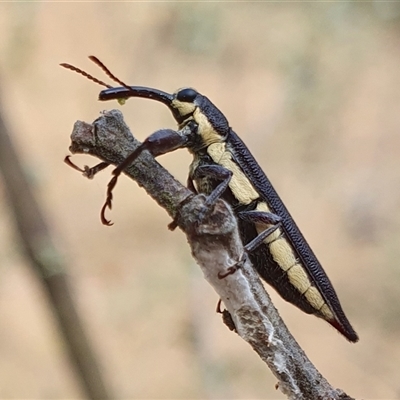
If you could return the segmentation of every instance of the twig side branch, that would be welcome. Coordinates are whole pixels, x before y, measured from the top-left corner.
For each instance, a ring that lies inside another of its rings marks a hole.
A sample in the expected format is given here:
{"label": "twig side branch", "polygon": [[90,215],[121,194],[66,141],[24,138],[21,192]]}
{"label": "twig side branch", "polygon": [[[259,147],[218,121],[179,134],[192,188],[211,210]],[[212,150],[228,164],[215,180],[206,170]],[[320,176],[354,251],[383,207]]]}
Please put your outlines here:
{"label": "twig side branch", "polygon": [[[311,363],[285,326],[259,279],[244,250],[238,231],[236,220],[230,207],[224,201],[219,200],[210,214],[199,224],[196,217],[201,209],[205,207],[205,195],[194,196],[147,153],[143,153],[133,165],[127,169],[126,174],[133,179],[176,220],[177,224],[186,233],[193,256],[202,269],[205,277],[220,296],[232,317],[239,335],[250,344],[279,380],[279,389],[290,399],[351,399],[343,391],[333,388]],[[83,122],[76,122],[72,136],[71,152],[90,154],[114,165],[121,163],[128,154],[140,144],[132,136],[119,111],[114,110],[105,113],[91,125]],[[237,271],[223,279],[218,279],[218,273],[224,274],[232,266],[239,266]]]}

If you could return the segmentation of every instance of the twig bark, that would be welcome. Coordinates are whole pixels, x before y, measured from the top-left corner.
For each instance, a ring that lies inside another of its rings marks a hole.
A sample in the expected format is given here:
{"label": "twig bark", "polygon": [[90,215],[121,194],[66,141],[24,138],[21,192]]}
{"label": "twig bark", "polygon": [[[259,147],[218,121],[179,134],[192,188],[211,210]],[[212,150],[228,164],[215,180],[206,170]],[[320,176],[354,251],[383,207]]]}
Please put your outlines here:
{"label": "twig bark", "polygon": [[64,262],[53,242],[51,233],[46,223],[42,210],[34,195],[32,186],[23,169],[11,140],[11,135],[7,128],[0,110],[0,169],[2,173],[11,211],[14,215],[18,235],[27,260],[34,270],[46,293],[51,307],[57,320],[75,371],[86,397],[90,399],[108,399],[113,398],[106,386],[95,355],[85,332],[74,302]]}
{"label": "twig bark", "polygon": [[[311,363],[288,330],[277,312],[244,251],[238,232],[236,220],[230,207],[223,201],[219,200],[210,214],[199,224],[196,217],[205,204],[205,196],[195,195],[177,181],[148,153],[144,152],[131,167],[124,172],[133,179],[176,220],[177,224],[186,234],[193,256],[202,269],[206,279],[214,288],[224,303],[232,318],[238,334],[249,343],[278,379],[278,388],[290,399],[351,399],[342,390],[333,388]],[[111,164],[117,165],[140,144],[132,135],[123,120],[122,114],[117,109],[105,113],[92,124],[77,121],[71,137],[72,143],[70,149],[72,153],[83,153],[95,156]],[[218,273],[225,273],[229,267],[240,265],[236,272],[223,279],[218,279]]]}

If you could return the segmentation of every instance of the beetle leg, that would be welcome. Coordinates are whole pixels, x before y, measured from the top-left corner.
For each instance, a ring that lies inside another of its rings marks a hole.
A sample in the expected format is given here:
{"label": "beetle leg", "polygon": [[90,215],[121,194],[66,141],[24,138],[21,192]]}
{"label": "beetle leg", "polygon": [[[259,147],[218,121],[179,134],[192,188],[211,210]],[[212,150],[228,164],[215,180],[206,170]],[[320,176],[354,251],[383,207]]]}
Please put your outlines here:
{"label": "beetle leg", "polygon": [[112,173],[114,175],[108,184],[106,200],[101,211],[101,219],[103,224],[107,225],[111,225],[111,222],[105,218],[105,212],[107,208],[111,209],[112,205],[113,194],[112,192],[117,183],[119,175],[135,161],[141,154],[145,150],[149,151],[154,157],[170,152],[183,147],[187,144],[187,137],[178,133],[178,132],[171,129],[162,129],[155,132],[151,135],[139,146],[131,153],[128,156]]}
{"label": "beetle leg", "polygon": [[280,227],[282,218],[275,214],[268,212],[258,211],[252,210],[254,211],[244,211],[238,213],[238,217],[246,222],[250,222],[256,224],[272,225],[263,231],[245,246],[246,251],[250,252],[254,251],[257,247],[261,245],[266,238]]}
{"label": "beetle leg", "polygon": [[[198,192],[194,185],[193,179],[189,176],[187,179],[187,186],[189,190],[191,190],[196,196],[198,193]],[[172,231],[173,231],[177,228],[178,224],[177,220],[178,216],[178,213],[173,220],[168,224],[168,229]],[[179,205],[182,206],[182,205],[183,204]]]}
{"label": "beetle leg", "polygon": [[[275,214],[269,213],[260,213],[266,215],[261,215],[257,220],[257,222],[265,223],[265,221],[272,221],[267,224],[275,223],[263,231],[252,240],[244,246],[245,250],[249,253],[253,252],[253,251],[263,243],[265,239],[273,233],[279,228],[281,227],[281,218]],[[234,274],[238,270],[240,266],[240,262],[236,265],[228,268],[225,273],[218,273],[218,278],[223,279],[230,275]],[[241,214],[247,212],[242,212]],[[241,218],[241,215],[238,216]],[[254,220],[251,222],[255,222]]]}
{"label": "beetle leg", "polygon": [[198,194],[198,192],[195,186],[194,187],[194,182],[192,178],[189,176],[187,179],[187,185],[188,189],[192,191],[193,193]]}
{"label": "beetle leg", "polygon": [[196,168],[193,175],[192,179],[196,180],[205,177],[221,181],[215,188],[207,197],[204,207],[199,213],[198,218],[199,222],[201,222],[215,203],[227,189],[232,176],[233,175],[231,171],[225,168],[218,165],[203,165]]}
{"label": "beetle leg", "polygon": [[[244,247],[247,252],[250,253],[252,252],[263,243],[265,239],[279,228],[281,227],[281,218],[274,214],[268,212],[250,211],[246,211],[238,213],[239,218],[255,223],[255,222],[260,223],[272,225],[263,231],[257,236],[247,244]],[[235,265],[228,268],[225,273],[218,272],[218,278],[223,279],[230,275],[234,274],[241,266],[242,261],[240,261]]]}
{"label": "beetle leg", "polygon": [[268,228],[262,232],[255,238],[247,244],[244,246],[247,252],[251,253],[252,252],[263,243],[266,238],[273,233],[279,228],[281,227],[281,223],[280,222]]}
{"label": "beetle leg", "polygon": [[102,162],[98,164],[93,167],[90,167],[86,165],[82,168],[78,166],[70,160],[71,156],[69,155],[65,157],[64,161],[67,165],[76,170],[82,173],[86,178],[91,179],[99,172],[101,171],[110,165],[110,164],[106,162]]}

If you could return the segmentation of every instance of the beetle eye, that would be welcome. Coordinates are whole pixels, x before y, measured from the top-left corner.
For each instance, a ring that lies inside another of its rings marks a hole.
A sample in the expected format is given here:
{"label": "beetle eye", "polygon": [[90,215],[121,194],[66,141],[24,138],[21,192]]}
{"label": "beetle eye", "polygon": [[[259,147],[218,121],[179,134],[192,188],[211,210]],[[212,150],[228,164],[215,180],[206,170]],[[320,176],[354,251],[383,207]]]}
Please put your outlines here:
{"label": "beetle eye", "polygon": [[179,101],[186,102],[193,102],[195,99],[198,93],[193,89],[189,88],[185,88],[178,91],[176,95],[176,99]]}

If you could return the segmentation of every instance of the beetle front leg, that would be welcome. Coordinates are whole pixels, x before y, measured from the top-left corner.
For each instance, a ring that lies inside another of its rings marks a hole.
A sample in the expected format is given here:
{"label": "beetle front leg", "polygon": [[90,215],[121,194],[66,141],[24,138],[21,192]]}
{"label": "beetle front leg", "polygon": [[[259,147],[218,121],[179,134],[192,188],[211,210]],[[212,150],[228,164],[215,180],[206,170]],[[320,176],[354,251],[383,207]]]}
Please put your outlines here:
{"label": "beetle front leg", "polygon": [[107,208],[112,209],[113,190],[117,183],[119,175],[135,161],[141,154],[145,150],[149,151],[154,157],[167,153],[186,146],[188,141],[188,137],[179,133],[171,129],[163,129],[155,132],[151,135],[139,146],[120,164],[113,170],[112,174],[114,175],[108,184],[106,200],[101,210],[101,220],[103,224],[110,226],[112,223],[105,218],[105,212]]}

